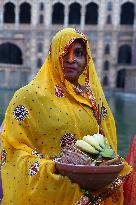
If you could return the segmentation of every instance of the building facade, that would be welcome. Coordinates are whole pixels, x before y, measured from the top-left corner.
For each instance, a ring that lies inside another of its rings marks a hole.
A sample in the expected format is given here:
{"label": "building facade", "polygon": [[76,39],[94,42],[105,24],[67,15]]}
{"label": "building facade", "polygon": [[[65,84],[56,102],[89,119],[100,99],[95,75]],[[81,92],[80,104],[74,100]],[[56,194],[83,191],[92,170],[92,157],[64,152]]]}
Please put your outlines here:
{"label": "building facade", "polygon": [[136,0],[68,0],[0,0],[0,88],[17,88],[24,85],[33,78],[42,64],[48,52],[51,40],[55,33],[59,30],[65,27],[73,27],[78,29],[87,35],[90,45],[92,54],[96,68],[98,74],[104,87],[111,89],[116,88],[125,90],[129,92],[136,92]]}

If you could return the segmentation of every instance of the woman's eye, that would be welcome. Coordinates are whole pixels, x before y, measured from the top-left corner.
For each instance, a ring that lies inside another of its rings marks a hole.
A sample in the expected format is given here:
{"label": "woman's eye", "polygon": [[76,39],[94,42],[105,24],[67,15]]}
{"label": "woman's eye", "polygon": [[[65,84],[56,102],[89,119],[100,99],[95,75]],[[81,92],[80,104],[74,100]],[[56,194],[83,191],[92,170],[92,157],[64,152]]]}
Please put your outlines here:
{"label": "woman's eye", "polygon": [[78,57],[82,57],[83,53],[83,51],[76,51],[76,56]]}

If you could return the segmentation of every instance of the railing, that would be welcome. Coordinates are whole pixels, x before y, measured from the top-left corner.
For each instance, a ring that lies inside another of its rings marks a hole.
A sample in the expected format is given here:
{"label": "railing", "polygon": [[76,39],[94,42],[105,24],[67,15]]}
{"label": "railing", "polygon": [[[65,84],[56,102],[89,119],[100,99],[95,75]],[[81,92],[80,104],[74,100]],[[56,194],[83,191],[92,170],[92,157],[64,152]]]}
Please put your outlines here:
{"label": "railing", "polygon": [[27,85],[28,79],[29,77],[31,73],[30,74],[31,68],[23,65],[1,64],[0,65],[0,88],[9,89],[14,89],[24,86],[26,83]]}
{"label": "railing", "polygon": [[[44,25],[46,24],[41,24],[33,25],[32,23],[30,24],[23,24],[17,23],[19,24],[11,23],[3,23],[1,27],[2,31],[3,29],[6,30],[14,30],[18,29],[23,31],[28,30],[36,29],[43,30],[59,30],[65,27],[64,26],[63,24],[51,24],[48,26]],[[134,28],[133,29],[133,25],[120,25],[120,24],[115,27],[113,24],[106,24],[104,25],[102,30],[115,30],[115,29],[122,32],[133,32]],[[99,30],[99,24],[95,25],[92,24],[88,25],[90,24],[85,24],[84,26],[84,30],[87,31],[95,31]],[[68,27],[75,27],[79,29],[81,29],[81,24],[77,25],[75,24],[71,25],[73,24],[68,24]]]}
{"label": "railing", "polygon": [[32,24],[22,24],[8,23],[4,23],[1,28],[3,29],[1,30],[5,29],[3,30],[12,30],[10,31],[18,29],[17,30],[19,29],[20,30],[30,30],[34,27],[33,26]]}
{"label": "railing", "polygon": [[3,71],[8,71],[6,70],[10,71],[14,71],[18,70],[26,72],[30,72],[31,68],[30,70],[30,67],[22,65],[8,64],[4,64],[0,63],[0,71],[5,70]]}
{"label": "railing", "polygon": [[127,70],[136,70],[136,65],[132,65],[122,64],[118,65],[120,64],[117,64],[117,71],[124,69]]}

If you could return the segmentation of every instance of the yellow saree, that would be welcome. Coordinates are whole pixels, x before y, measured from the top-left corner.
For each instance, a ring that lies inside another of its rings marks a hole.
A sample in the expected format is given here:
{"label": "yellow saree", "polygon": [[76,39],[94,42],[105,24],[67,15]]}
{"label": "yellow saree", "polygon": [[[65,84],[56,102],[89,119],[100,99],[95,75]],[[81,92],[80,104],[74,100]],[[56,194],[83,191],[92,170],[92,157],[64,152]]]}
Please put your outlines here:
{"label": "yellow saree", "polygon": [[[98,131],[98,124],[94,113],[97,109],[98,97],[102,99],[107,110],[107,116],[102,122],[102,129],[110,144],[117,154],[117,144],[115,124],[112,114],[105,98],[99,81],[93,64],[87,39],[83,34],[71,28],[61,30],[56,34],[52,41],[50,50],[45,62],[33,81],[26,86],[17,91],[14,96],[9,105],[5,115],[4,126],[2,134],[2,172],[3,198],[2,205],[73,205],[78,201],[83,194],[82,193],[78,184],[72,182],[67,178],[55,173],[55,164],[51,157],[60,153],[60,142],[65,133],[70,133],[74,135],[76,139],[80,139],[87,134],[92,135]],[[72,84],[65,80],[63,73],[62,58],[63,54],[67,51],[68,46],[77,38],[82,38],[86,44],[87,56],[87,65],[85,71],[79,80],[83,83],[87,79],[94,94],[93,98],[86,98],[83,96],[77,94],[73,89]],[[111,197],[102,202],[103,205],[123,205],[123,197],[121,189],[120,194],[117,201]],[[130,171],[130,167],[126,164],[121,174],[122,175],[127,175]]]}

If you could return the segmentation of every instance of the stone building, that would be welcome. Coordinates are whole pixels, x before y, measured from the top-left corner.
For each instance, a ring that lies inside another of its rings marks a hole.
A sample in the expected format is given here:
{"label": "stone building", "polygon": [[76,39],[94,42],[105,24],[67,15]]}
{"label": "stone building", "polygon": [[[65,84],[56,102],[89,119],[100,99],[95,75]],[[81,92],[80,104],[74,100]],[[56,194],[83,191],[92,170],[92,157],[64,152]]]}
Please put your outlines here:
{"label": "stone building", "polygon": [[17,88],[25,84],[31,80],[42,64],[47,54],[52,37],[57,31],[65,27],[74,27],[86,34],[91,45],[91,49],[97,72],[103,85],[107,88],[117,88],[132,92],[136,92],[136,0],[55,0],[0,0],[0,88]]}

